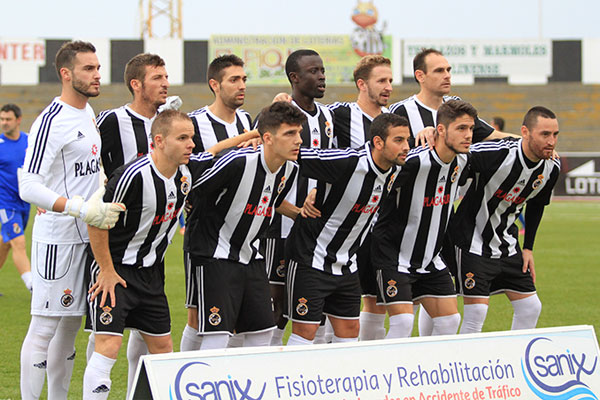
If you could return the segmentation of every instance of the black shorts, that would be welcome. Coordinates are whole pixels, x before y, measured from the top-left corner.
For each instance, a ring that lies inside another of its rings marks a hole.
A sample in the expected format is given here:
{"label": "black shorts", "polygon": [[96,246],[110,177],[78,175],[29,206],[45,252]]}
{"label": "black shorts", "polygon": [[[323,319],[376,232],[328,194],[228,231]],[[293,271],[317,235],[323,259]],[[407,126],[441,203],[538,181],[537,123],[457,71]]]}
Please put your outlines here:
{"label": "black shorts", "polygon": [[482,297],[486,298],[493,294],[509,291],[525,294],[534,294],[536,290],[533,280],[529,272],[525,273],[522,272],[523,261],[521,252],[509,257],[497,259],[479,256],[456,247],[458,269],[457,280],[457,284],[460,288],[460,294],[466,297]]}
{"label": "black shorts", "polygon": [[[126,288],[120,285],[115,285],[115,292],[116,304],[114,308],[110,306],[110,296],[107,296],[104,307],[100,307],[101,295],[97,296],[93,302],[89,302],[90,295],[88,295],[88,312],[86,326],[90,326],[95,333],[122,335],[125,328],[132,328],[149,335],[160,336],[170,334],[171,324],[168,302],[164,290],[164,265],[157,265],[149,267],[126,266],[115,264],[115,271],[128,283]],[[99,269],[98,264],[93,260],[90,270],[88,288],[95,283]]]}
{"label": "black shorts", "polygon": [[300,264],[290,259],[288,263],[288,274],[286,284],[286,294],[284,300],[284,316],[292,320],[305,323],[320,324],[324,314],[343,319],[358,319],[360,314],[360,283],[358,274],[334,275]]}
{"label": "black shorts", "polygon": [[286,270],[285,257],[284,258],[285,239],[277,238],[265,238],[260,240],[260,252],[263,256],[265,258],[267,274],[270,284],[275,285],[285,285]]}
{"label": "black shorts", "polygon": [[191,261],[196,271],[196,286],[198,290],[198,304],[199,334],[224,333],[235,333],[258,332],[273,329],[275,325],[273,314],[273,308],[269,285],[265,270],[264,260],[255,260],[248,264],[243,264],[228,260],[207,259],[192,256]]}
{"label": "black shorts", "polygon": [[428,273],[417,273],[413,272],[407,273],[399,272],[395,269],[384,268],[377,270],[378,291],[377,304],[381,305],[400,304],[404,304],[411,303],[425,297],[456,297],[456,293],[453,281],[448,269],[446,268]]}
{"label": "black shorts", "polygon": [[192,266],[191,259],[189,252],[184,250],[183,255],[184,259],[185,281],[185,285],[186,291],[185,296],[185,308],[198,308],[198,294],[196,274],[196,269]]}
{"label": "black shorts", "polygon": [[376,271],[371,261],[371,234],[370,232],[366,235],[365,239],[357,251],[357,265],[361,288],[361,294],[366,297],[377,297],[377,290]]}

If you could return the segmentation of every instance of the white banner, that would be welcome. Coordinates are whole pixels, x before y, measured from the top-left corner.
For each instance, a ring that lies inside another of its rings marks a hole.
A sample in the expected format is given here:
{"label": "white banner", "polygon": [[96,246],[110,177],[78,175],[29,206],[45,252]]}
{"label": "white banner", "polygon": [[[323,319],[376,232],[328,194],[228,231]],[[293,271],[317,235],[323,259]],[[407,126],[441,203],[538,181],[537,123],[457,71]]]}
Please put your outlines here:
{"label": "white banner", "polygon": [[552,40],[442,40],[420,39],[405,39],[403,49],[403,76],[413,76],[413,57],[424,48],[434,48],[442,52],[452,66],[452,81],[456,84],[472,84],[475,77],[508,77],[509,83],[522,84],[542,84],[547,82],[547,78],[552,75]]}
{"label": "white banner", "polygon": [[150,398],[167,399],[273,400],[277,399],[378,400],[459,400],[516,399],[597,399],[600,392],[600,373],[598,345],[593,328],[589,326],[579,326],[521,331],[392,340],[333,345],[317,345],[306,347],[249,348],[144,356],[138,368],[138,382],[131,398]]}

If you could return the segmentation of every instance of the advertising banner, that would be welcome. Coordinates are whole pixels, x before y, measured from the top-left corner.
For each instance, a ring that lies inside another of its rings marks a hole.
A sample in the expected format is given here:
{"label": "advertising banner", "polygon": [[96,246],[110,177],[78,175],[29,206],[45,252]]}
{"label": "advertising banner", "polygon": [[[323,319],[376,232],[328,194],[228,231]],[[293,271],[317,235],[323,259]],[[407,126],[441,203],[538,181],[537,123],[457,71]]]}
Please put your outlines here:
{"label": "advertising banner", "polygon": [[555,186],[553,194],[557,196],[576,196],[600,198],[600,153],[596,152],[589,153],[579,152],[567,152],[565,153],[560,153],[561,169],[561,173]]}
{"label": "advertising banner", "polygon": [[598,345],[593,327],[579,326],[519,331],[361,342],[351,344],[235,349],[144,356],[138,368],[138,383],[131,398],[178,399],[259,399],[396,400],[414,399],[423,400],[553,399],[597,399],[600,394],[600,373]]}
{"label": "advertising banner", "polygon": [[5,85],[13,85],[20,84],[33,85],[38,83],[38,73],[39,67],[45,65],[46,55],[45,40],[33,38],[0,38],[0,84]]}
{"label": "advertising banner", "polygon": [[406,39],[403,45],[403,76],[413,76],[413,57],[424,48],[434,48],[442,52],[452,66],[452,77],[453,83],[473,84],[474,77],[508,77],[509,83],[528,84],[535,84],[546,83],[548,77],[552,75],[552,40],[450,40]]}

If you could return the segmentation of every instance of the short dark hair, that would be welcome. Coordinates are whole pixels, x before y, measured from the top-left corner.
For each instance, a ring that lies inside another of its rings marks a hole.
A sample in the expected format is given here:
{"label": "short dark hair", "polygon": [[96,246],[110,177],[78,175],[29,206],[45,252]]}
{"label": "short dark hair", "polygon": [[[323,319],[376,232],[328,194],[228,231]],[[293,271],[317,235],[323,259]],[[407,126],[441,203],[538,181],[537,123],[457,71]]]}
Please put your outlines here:
{"label": "short dark hair", "polygon": [[[215,58],[210,64],[208,68],[207,75],[207,82],[213,79],[220,83],[222,80],[224,74],[224,70],[229,67],[234,66],[244,67],[244,63],[241,58],[233,54],[227,54]],[[213,89],[209,86],[210,90],[214,93]]]}
{"label": "short dark hair", "polygon": [[492,122],[497,126],[500,131],[503,131],[504,129],[505,124],[505,120],[501,117],[496,116],[498,117],[492,117]]}
{"label": "short dark hair", "polygon": [[12,111],[17,119],[21,117],[22,116],[22,112],[20,108],[20,107],[15,104],[11,103],[9,103],[4,105],[0,108],[0,112],[8,112]]}
{"label": "short dark hair", "polygon": [[413,75],[414,79],[418,82],[416,78],[416,71],[419,70],[424,71],[422,72],[427,73],[426,57],[431,54],[436,54],[442,56],[444,55],[441,52],[435,49],[431,48],[422,48],[420,52],[416,54],[413,60]]}
{"label": "short dark hair", "polygon": [[321,56],[317,52],[311,49],[301,49],[293,52],[289,55],[286,61],[285,66],[285,72],[291,85],[292,82],[290,78],[290,73],[293,72],[299,73],[299,61],[302,57],[307,56]]}
{"label": "short dark hair", "polygon": [[85,53],[89,52],[94,53],[96,52],[96,48],[91,43],[82,41],[70,41],[63,44],[58,51],[55,57],[55,66],[59,79],[62,80],[60,73],[60,69],[64,67],[68,68],[69,70],[73,70],[73,62],[75,58],[78,53]]}
{"label": "short dark hair", "polygon": [[458,118],[466,114],[474,119],[477,119],[477,111],[471,104],[461,100],[450,100],[443,103],[439,108],[437,113],[437,117],[436,126],[440,124],[444,125],[447,129],[448,125],[453,122]]}
{"label": "short dark hair", "polygon": [[369,78],[371,71],[376,67],[382,65],[391,66],[391,61],[387,58],[380,55],[368,55],[361,58],[358,63],[353,72],[353,76],[355,84],[357,84],[358,80],[361,79],[365,81]]}
{"label": "short dark hair", "polygon": [[165,61],[159,56],[155,54],[146,53],[142,53],[135,56],[128,61],[125,68],[124,77],[124,81],[127,87],[132,94],[134,93],[133,89],[131,85],[131,80],[134,79],[142,81],[145,79],[146,71],[146,66],[159,67],[165,66]]}
{"label": "short dark hair", "polygon": [[190,117],[186,114],[177,110],[168,109],[159,113],[154,120],[151,127],[151,136],[153,140],[159,134],[166,136],[171,133],[170,131],[173,121],[180,120],[192,122]]}
{"label": "short dark hair", "polygon": [[306,117],[300,109],[287,102],[279,101],[280,102],[275,102],[261,110],[257,128],[261,136],[261,137],[267,132],[275,133],[283,123],[291,125],[301,125],[306,121]]}
{"label": "short dark hair", "polygon": [[404,126],[408,127],[409,125],[407,118],[393,113],[381,113],[372,121],[369,132],[370,136],[370,141],[371,145],[374,145],[374,137],[377,136],[381,138],[384,142],[387,138],[389,133],[389,128]]}
{"label": "short dark hair", "polygon": [[528,110],[524,117],[523,124],[527,129],[532,130],[536,126],[538,117],[546,118],[551,119],[555,119],[557,118],[554,112],[545,107],[541,106],[535,106]]}

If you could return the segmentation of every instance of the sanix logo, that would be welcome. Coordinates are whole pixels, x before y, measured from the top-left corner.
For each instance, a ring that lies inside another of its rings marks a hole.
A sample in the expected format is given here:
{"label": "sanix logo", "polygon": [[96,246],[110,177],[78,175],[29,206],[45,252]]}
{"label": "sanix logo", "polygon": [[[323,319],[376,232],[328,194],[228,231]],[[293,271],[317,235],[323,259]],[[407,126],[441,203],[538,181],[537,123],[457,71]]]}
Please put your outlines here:
{"label": "sanix logo", "polygon": [[524,358],[520,361],[526,383],[532,391],[538,398],[548,400],[566,400],[571,399],[584,400],[598,400],[597,396],[587,385],[597,378],[600,371],[596,371],[598,360],[597,356],[590,360],[585,353],[578,353],[555,343],[551,339],[544,337],[537,337],[529,342],[526,348]]}
{"label": "sanix logo", "polygon": [[234,378],[229,374],[222,379],[209,379],[211,365],[203,362],[189,362],[181,367],[177,373],[174,382],[169,388],[169,398],[179,400],[190,400],[194,399],[205,400],[258,400],[263,399],[267,384],[262,381],[262,388],[259,384],[255,385],[251,379],[246,379],[238,380]]}

